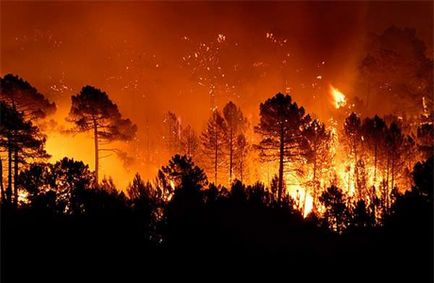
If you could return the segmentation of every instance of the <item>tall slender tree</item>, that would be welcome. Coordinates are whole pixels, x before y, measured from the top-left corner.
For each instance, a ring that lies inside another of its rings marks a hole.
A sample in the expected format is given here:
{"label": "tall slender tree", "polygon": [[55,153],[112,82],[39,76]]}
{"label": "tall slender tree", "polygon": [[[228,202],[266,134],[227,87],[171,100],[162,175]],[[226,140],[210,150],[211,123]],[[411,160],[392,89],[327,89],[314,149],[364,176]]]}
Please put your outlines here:
{"label": "tall slender tree", "polygon": [[255,128],[255,132],[261,135],[262,139],[256,147],[260,152],[260,157],[265,161],[278,161],[279,165],[279,170],[278,175],[279,179],[278,188],[278,202],[281,202],[284,183],[284,168],[285,164],[299,160],[302,155],[300,145],[302,138],[302,130],[310,120],[310,116],[305,114],[304,107],[298,107],[297,103],[293,102],[291,96],[278,93],[273,97],[260,104],[260,122]]}
{"label": "tall slender tree", "polygon": [[373,181],[375,186],[377,179],[377,171],[379,160],[381,160],[381,155],[384,154],[385,146],[385,138],[387,127],[385,121],[376,115],[372,118],[366,118],[363,122],[362,128],[363,136],[367,144],[368,151],[373,158],[374,172]]}
{"label": "tall slender tree", "polygon": [[99,157],[99,152],[103,150],[111,150],[100,148],[101,141],[107,142],[118,141],[128,141],[134,138],[138,127],[128,119],[123,118],[116,104],[112,102],[105,92],[92,86],[86,86],[81,89],[79,94],[71,97],[72,103],[70,111],[66,120],[75,124],[73,131],[82,132],[93,131],[95,154],[95,184],[98,185]]}
{"label": "tall slender tree", "polygon": [[180,144],[181,143],[182,150],[186,156],[187,155],[189,157],[194,158],[196,155],[198,151],[200,143],[198,138],[193,128],[189,125],[181,130]]}
{"label": "tall slender tree", "polygon": [[[3,103],[0,103],[0,148],[7,152],[8,166],[8,184],[5,195],[6,201],[10,203],[13,201],[15,205],[17,205],[18,199],[18,191],[17,180],[19,173],[19,164],[25,164],[27,159],[31,158],[35,159],[40,158],[47,158],[49,157],[44,148],[46,137],[39,132],[39,128],[33,125],[32,122],[24,120],[23,113],[18,112],[15,108],[9,106]],[[13,199],[12,196],[12,189],[13,191]],[[12,164],[14,165],[12,169]]]}
{"label": "tall slender tree", "polygon": [[349,155],[353,160],[353,172],[355,188],[358,194],[360,195],[359,189],[357,185],[357,180],[359,180],[358,167],[358,162],[360,158],[361,152],[362,134],[362,130],[361,121],[358,115],[353,112],[345,119],[344,128],[344,133],[345,137],[344,142],[347,148]]}
{"label": "tall slender tree", "polygon": [[226,122],[227,128],[227,145],[229,157],[228,167],[229,171],[229,183],[231,183],[233,174],[235,159],[236,151],[238,150],[237,145],[237,139],[239,135],[243,134],[245,130],[247,125],[247,121],[242,112],[240,108],[235,105],[231,100],[225,106],[223,109],[223,114]]}
{"label": "tall slender tree", "polygon": [[227,135],[227,125],[224,119],[218,110],[214,110],[208,122],[207,127],[201,136],[202,143],[205,156],[212,158],[212,165],[214,173],[214,181],[217,185],[218,179],[218,174],[219,168],[224,162],[224,147],[226,143]]}
{"label": "tall slender tree", "polygon": [[[16,110],[18,114],[22,116],[21,126],[27,127],[21,133],[27,132],[39,135],[39,127],[36,131],[33,131],[34,124],[40,126],[40,120],[54,113],[56,109],[55,103],[50,101],[34,87],[29,83],[18,76],[10,74],[6,74],[4,77],[0,78],[0,100],[4,105]],[[27,141],[23,140],[24,137],[16,136],[15,145],[12,154],[13,158],[8,161],[13,162],[14,174],[14,180],[18,175],[19,167],[26,162],[25,158],[27,157],[23,152],[19,152]],[[32,124],[31,126],[25,123],[25,120],[32,120]],[[17,142],[21,142],[21,145],[18,146]],[[14,188],[14,193],[18,190]],[[7,164],[11,166],[13,164]]]}
{"label": "tall slender tree", "polygon": [[163,131],[164,129],[163,138],[163,143],[167,150],[170,155],[177,153],[181,150],[181,133],[182,129],[180,120],[175,113],[169,111],[164,114],[163,125]]}
{"label": "tall slender tree", "polygon": [[242,183],[246,174],[246,160],[249,152],[250,146],[245,135],[246,134],[239,134],[237,138],[236,145],[237,151],[236,149],[235,156],[235,163],[234,168],[237,172],[240,180]]}
{"label": "tall slender tree", "polygon": [[[303,132],[306,144],[305,151],[306,160],[312,166],[312,179],[310,185],[312,191],[313,205],[313,210],[316,211],[317,203],[319,194],[320,184],[319,180],[326,169],[327,169],[332,157],[329,149],[332,137],[330,131],[326,129],[325,125],[316,119],[310,122]],[[306,205],[306,198],[307,194],[305,193],[304,197],[303,212]]]}

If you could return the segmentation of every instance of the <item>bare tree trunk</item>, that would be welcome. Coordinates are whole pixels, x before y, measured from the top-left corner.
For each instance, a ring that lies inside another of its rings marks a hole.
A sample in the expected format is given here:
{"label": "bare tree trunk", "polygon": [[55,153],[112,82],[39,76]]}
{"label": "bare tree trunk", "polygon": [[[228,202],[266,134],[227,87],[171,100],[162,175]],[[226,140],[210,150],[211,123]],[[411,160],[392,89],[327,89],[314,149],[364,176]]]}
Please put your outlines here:
{"label": "bare tree trunk", "polygon": [[0,188],[1,200],[2,202],[5,201],[5,194],[3,182],[3,167],[2,162],[3,162],[0,156]]}
{"label": "bare tree trunk", "polygon": [[391,163],[391,190],[395,189],[394,188],[395,174],[395,169],[394,171],[395,167],[394,169],[395,165],[394,158],[392,158]]}
{"label": "bare tree trunk", "polygon": [[354,185],[355,190],[360,200],[361,193],[359,190],[358,181],[359,183],[358,165],[357,148],[357,144],[358,143],[354,142],[354,172],[355,176]]}
{"label": "bare tree trunk", "polygon": [[378,148],[377,150],[377,145],[375,142],[374,151],[374,187],[376,182],[377,168],[377,154],[378,154],[377,152]]}
{"label": "bare tree trunk", "polygon": [[94,137],[95,155],[95,186],[98,186],[99,182],[99,154],[98,135],[98,125],[96,120],[94,117],[93,121],[94,125]]}
{"label": "bare tree trunk", "polygon": [[243,171],[244,159],[243,161],[244,156],[242,154],[241,158],[242,160],[240,162],[240,179],[242,183],[243,181]]}
{"label": "bare tree trunk", "polygon": [[14,206],[17,206],[18,202],[18,188],[17,184],[18,176],[18,162],[19,164],[18,157],[18,148],[14,148],[14,193],[13,191],[14,196],[13,200]]}
{"label": "bare tree trunk", "polygon": [[386,176],[385,198],[385,211],[388,211],[389,205],[389,184],[390,166],[390,153],[388,153],[387,161]]}
{"label": "bare tree trunk", "polygon": [[230,157],[229,164],[229,183],[233,182],[232,181],[233,162],[233,130],[231,127],[230,131],[229,144]]}
{"label": "bare tree trunk", "polygon": [[11,137],[9,134],[8,139],[8,186],[6,192],[6,199],[9,204],[11,203],[12,197],[12,144]]}
{"label": "bare tree trunk", "polygon": [[218,137],[217,133],[217,129],[215,129],[215,152],[214,167],[215,175],[214,177],[215,181],[215,185],[217,185],[218,171],[218,143],[217,139]]}
{"label": "bare tree trunk", "polygon": [[313,173],[313,185],[312,208],[315,213],[317,208],[316,206],[317,192],[317,179],[316,175],[317,169],[317,159],[316,152],[314,156]]}
{"label": "bare tree trunk", "polygon": [[279,174],[278,193],[278,204],[282,203],[281,202],[283,187],[283,176],[284,148],[284,130],[283,123],[280,127],[280,142],[279,161]]}

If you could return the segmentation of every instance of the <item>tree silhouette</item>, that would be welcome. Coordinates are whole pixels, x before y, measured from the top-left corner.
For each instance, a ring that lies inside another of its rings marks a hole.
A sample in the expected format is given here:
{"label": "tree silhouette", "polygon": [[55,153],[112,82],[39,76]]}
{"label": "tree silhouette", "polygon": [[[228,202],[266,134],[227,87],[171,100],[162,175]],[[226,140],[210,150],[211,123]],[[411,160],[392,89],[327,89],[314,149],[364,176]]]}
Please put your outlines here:
{"label": "tree silhouette", "polygon": [[229,170],[229,183],[232,183],[233,170],[235,166],[235,161],[234,161],[236,153],[237,152],[246,148],[246,147],[240,139],[242,149],[238,149],[237,145],[238,145],[237,141],[238,137],[244,133],[246,126],[247,122],[242,113],[239,107],[238,107],[231,101],[224,106],[223,111],[223,115],[225,119],[227,127],[227,144],[229,155],[229,162],[228,166]]}
{"label": "tree silhouette", "polygon": [[56,110],[56,106],[54,102],[49,102],[49,100],[45,98],[43,94],[39,93],[31,84],[19,77],[11,74],[7,74],[2,78],[0,78],[0,100],[11,107],[15,107],[19,112],[23,112],[25,117],[34,119],[37,118],[43,118],[55,112]]}
{"label": "tree silhouette", "polygon": [[87,165],[80,161],[76,161],[65,157],[54,164],[32,164],[30,168],[20,173],[19,182],[20,187],[28,192],[30,201],[32,206],[40,208],[48,208],[54,212],[60,214],[81,214],[86,212],[85,199],[85,191],[90,188],[94,178]]}
{"label": "tree silhouette", "polygon": [[134,177],[132,182],[127,189],[127,193],[129,198],[130,206],[136,221],[140,224],[140,231],[144,232],[149,234],[149,237],[155,237],[154,232],[156,232],[157,221],[162,217],[160,210],[164,204],[161,203],[162,199],[157,190],[152,186],[150,182],[144,182],[138,173]]}
{"label": "tree silhouette", "polygon": [[375,223],[375,216],[372,210],[370,211],[367,206],[365,201],[363,200],[358,200],[355,204],[351,212],[352,212],[350,216],[350,224],[349,224],[352,228],[361,229],[373,227]]}
{"label": "tree silhouette", "polygon": [[189,125],[188,126],[182,129],[181,131],[181,135],[180,140],[182,149],[185,155],[190,156],[188,157],[194,158],[197,154],[199,149],[200,143],[199,139],[196,134],[193,128]]}
{"label": "tree silhouette", "polygon": [[[387,146],[386,153],[387,154],[386,161],[386,187],[390,190],[395,189],[397,184],[397,180],[404,175],[406,170],[409,171],[407,160],[412,159],[416,146],[415,142],[411,136],[403,134],[401,129],[397,122],[392,122],[388,128],[385,138],[386,146]],[[386,207],[390,207],[390,202],[387,198],[386,203]]]}
{"label": "tree silhouette", "polygon": [[217,185],[218,179],[218,173],[219,167],[223,164],[225,160],[224,147],[226,143],[227,135],[227,125],[224,119],[218,110],[215,110],[208,121],[207,128],[202,132],[201,139],[205,156],[212,157],[212,165],[214,173],[214,181]]}
{"label": "tree silhouette", "polygon": [[419,150],[424,158],[427,159],[432,156],[433,156],[434,150],[434,124],[432,121],[432,117],[430,122],[425,122],[421,124],[417,127],[417,132],[418,146]]}
{"label": "tree silhouette", "polygon": [[172,181],[175,189],[179,189],[183,188],[187,190],[198,190],[203,187],[207,184],[207,178],[203,170],[197,166],[193,163],[192,159],[184,155],[182,156],[177,154],[173,156],[168,165],[161,168],[160,171],[164,176],[168,180]]}
{"label": "tree silhouette", "polygon": [[174,155],[167,166],[163,166],[160,171],[160,175],[167,179],[166,183],[172,182],[174,187],[174,192],[173,197],[170,201],[167,208],[167,218],[169,229],[168,241],[173,243],[179,241],[183,242],[192,240],[185,237],[197,229],[196,221],[200,213],[204,201],[202,193],[202,189],[207,183],[207,179],[203,170],[194,164],[190,158],[186,156]]}
{"label": "tree silhouette", "polygon": [[284,95],[278,92],[275,96],[260,104],[260,122],[255,128],[255,132],[259,133],[263,138],[256,147],[260,152],[260,157],[266,161],[279,161],[279,174],[278,201],[281,201],[284,182],[284,165],[297,160],[302,156],[300,145],[302,138],[302,133],[301,129],[305,127],[310,120],[309,116],[305,114],[304,108],[299,106],[293,101],[289,95]]}
{"label": "tree silhouette", "polygon": [[349,155],[353,159],[352,163],[353,167],[354,180],[355,188],[359,198],[361,197],[363,193],[358,185],[359,175],[359,167],[358,165],[361,158],[362,128],[361,121],[359,117],[356,113],[352,113],[345,119],[344,128],[344,133],[345,137],[344,141],[348,151]]}
{"label": "tree silhouette", "polygon": [[234,158],[235,160],[234,168],[237,172],[241,182],[243,182],[243,180],[246,174],[246,162],[247,156],[249,152],[250,146],[245,135],[246,134],[240,134],[237,136],[236,143],[236,150]]}
{"label": "tree silhouette", "polygon": [[2,201],[6,199],[5,190],[4,191],[3,176],[3,161],[1,157],[0,158],[0,196]]}
{"label": "tree silhouette", "polygon": [[319,200],[324,206],[326,210],[324,216],[327,221],[332,229],[339,233],[340,233],[347,227],[348,223],[348,213],[349,215],[348,209],[346,205],[346,201],[345,196],[341,190],[335,186],[331,186],[325,191],[321,195]]}
{"label": "tree silhouette", "polygon": [[165,113],[163,121],[163,131],[164,129],[163,138],[163,143],[167,150],[170,155],[177,153],[181,150],[181,124],[180,120],[175,113],[169,111],[169,112]]}
{"label": "tree silhouette", "polygon": [[[15,110],[22,115],[22,120],[27,120],[31,119],[34,123],[36,119],[44,118],[56,111],[56,107],[55,103],[50,101],[34,87],[29,83],[18,76],[7,74],[4,77],[0,78],[0,102]],[[23,152],[19,152],[20,148],[23,149],[24,143],[26,143],[28,148],[36,148],[37,144],[29,145],[36,140],[30,138],[27,143],[26,137],[17,135],[15,138],[15,146],[12,154],[15,161],[14,164],[14,180],[17,177],[19,164],[26,163],[24,158],[29,156],[23,156]],[[27,131],[30,135],[32,130],[40,131],[32,126],[28,125],[26,130],[23,128],[20,130]],[[35,154],[35,158],[47,155],[40,150],[39,154]],[[15,204],[17,200],[16,190],[14,189],[15,201],[14,199]],[[42,136],[39,135],[37,139],[41,140]],[[10,188],[11,184],[9,180],[8,187]],[[23,122],[20,126],[24,126]],[[8,166],[12,165],[8,162]],[[12,179],[10,175],[8,179]],[[20,142],[23,145],[19,145]]]}
{"label": "tree silhouette", "polygon": [[[19,172],[19,164],[25,164],[28,158],[36,159],[49,157],[44,148],[45,142],[45,136],[39,132],[39,128],[35,126],[29,121],[25,121],[22,113],[18,112],[15,108],[10,107],[3,103],[0,103],[0,148],[7,152],[8,160],[8,184],[5,196],[8,203],[14,202],[14,205],[17,205],[18,199],[18,191],[17,180]],[[13,200],[12,197],[12,183],[13,185]],[[12,170],[12,163],[14,167]]]}
{"label": "tree silhouette", "polygon": [[387,129],[386,122],[378,116],[376,115],[372,118],[367,118],[363,121],[362,130],[364,139],[365,138],[369,153],[373,157],[374,161],[373,160],[374,166],[374,172],[373,181],[375,186],[377,179],[377,170],[379,161],[384,154],[386,144],[385,143],[385,137]]}
{"label": "tree silhouette", "polygon": [[[317,203],[320,186],[320,182],[322,175],[323,171],[327,169],[330,163],[332,157],[329,150],[330,145],[331,141],[331,135],[330,131],[326,130],[325,125],[316,119],[310,122],[303,132],[303,136],[305,137],[305,154],[307,162],[311,164],[313,173],[311,183],[313,203],[313,210],[316,211],[317,207]],[[305,194],[303,204],[303,212],[306,205],[306,192]]]}
{"label": "tree silhouette", "polygon": [[70,111],[66,120],[75,124],[75,131],[80,132],[93,131],[95,151],[95,184],[98,184],[99,158],[99,152],[107,149],[100,148],[100,143],[104,142],[106,143],[118,140],[123,141],[132,140],[135,136],[138,127],[132,123],[129,119],[123,119],[116,104],[111,101],[106,93],[92,86],[86,86],[81,89],[79,94],[71,97],[72,103]]}

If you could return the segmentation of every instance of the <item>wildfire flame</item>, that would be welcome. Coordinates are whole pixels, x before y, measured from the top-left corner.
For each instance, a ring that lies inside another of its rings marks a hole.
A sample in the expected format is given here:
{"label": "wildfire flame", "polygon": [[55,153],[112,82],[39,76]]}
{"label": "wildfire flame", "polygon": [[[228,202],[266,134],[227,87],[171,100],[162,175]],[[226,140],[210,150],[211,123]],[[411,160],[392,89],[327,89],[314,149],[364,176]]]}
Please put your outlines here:
{"label": "wildfire flame", "polygon": [[334,100],[335,108],[338,109],[346,105],[346,98],[344,94],[338,89],[331,85],[330,86],[330,92]]}

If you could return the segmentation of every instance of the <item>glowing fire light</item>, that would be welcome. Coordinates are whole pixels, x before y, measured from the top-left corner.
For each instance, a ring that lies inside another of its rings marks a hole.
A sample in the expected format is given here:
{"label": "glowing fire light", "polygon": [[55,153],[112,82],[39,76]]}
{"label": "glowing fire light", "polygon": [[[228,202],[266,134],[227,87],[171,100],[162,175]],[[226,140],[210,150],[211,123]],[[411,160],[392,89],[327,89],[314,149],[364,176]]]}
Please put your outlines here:
{"label": "glowing fire light", "polygon": [[331,85],[330,86],[330,92],[333,97],[335,105],[335,108],[338,109],[346,105],[346,98],[344,94],[339,90]]}
{"label": "glowing fire light", "polygon": [[169,184],[173,191],[175,188],[175,182],[173,180],[169,180]]}

